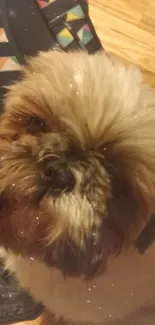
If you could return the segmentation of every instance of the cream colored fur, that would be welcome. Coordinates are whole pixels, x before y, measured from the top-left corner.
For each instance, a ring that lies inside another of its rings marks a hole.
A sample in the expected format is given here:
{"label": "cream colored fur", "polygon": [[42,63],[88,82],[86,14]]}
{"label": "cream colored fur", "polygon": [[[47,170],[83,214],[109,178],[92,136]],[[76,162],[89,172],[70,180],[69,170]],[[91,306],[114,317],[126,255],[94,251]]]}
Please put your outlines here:
{"label": "cream colored fur", "polygon": [[[117,146],[116,150],[127,150],[130,154],[130,146],[134,151],[136,162],[138,162],[139,152],[144,151],[143,161],[147,162],[149,156],[149,163],[152,168],[147,170],[147,185],[145,190],[150,192],[150,196],[154,193],[155,175],[155,166],[151,165],[155,157],[155,97],[151,90],[143,84],[141,73],[135,67],[123,65],[101,53],[91,56],[82,53],[74,54],[52,53],[43,53],[38,59],[31,60],[31,67],[33,67],[34,75],[30,76],[31,72],[26,72],[28,77],[22,85],[14,86],[11,94],[12,98],[12,104],[18,102],[18,97],[24,96],[25,88],[29,89],[29,94],[33,95],[34,82],[36,83],[35,88],[35,95],[39,104],[44,105],[43,101],[46,95],[46,102],[52,106],[52,111],[56,115],[61,116],[68,128],[72,129],[72,133],[84,146],[87,139],[84,128],[83,121],[87,121],[90,136],[98,143],[117,140],[123,136],[122,142]],[[0,251],[0,256],[4,258],[5,268],[14,273],[22,286],[30,291],[35,298],[45,304],[46,308],[55,313],[57,317],[63,317],[80,323],[86,322],[98,324],[109,319],[108,304],[102,307],[102,293],[106,288],[106,284],[104,275],[100,278],[96,279],[89,283],[81,281],[83,279],[65,279],[60,272],[55,269],[51,269],[40,261],[28,259],[21,256],[17,256],[10,251],[6,252],[3,248]],[[54,90],[54,86],[60,90],[61,98],[56,98],[51,103],[51,90],[49,87],[49,79],[45,77],[46,73],[49,77],[49,71],[54,76],[52,92],[59,93]],[[69,89],[69,97],[73,86],[76,90],[71,98],[62,105],[58,104],[65,98],[67,89]],[[113,303],[113,312],[117,318],[121,313],[121,306],[116,311]],[[130,167],[134,169],[134,162],[129,155]],[[62,72],[57,74],[62,76],[61,80],[57,78],[56,69]],[[98,294],[93,294],[94,292],[96,285]],[[42,79],[38,79],[38,75],[42,75]],[[146,184],[142,174],[142,182]],[[78,108],[76,101],[78,98]],[[12,95],[14,91],[14,99]],[[136,126],[138,121],[138,129]]]}

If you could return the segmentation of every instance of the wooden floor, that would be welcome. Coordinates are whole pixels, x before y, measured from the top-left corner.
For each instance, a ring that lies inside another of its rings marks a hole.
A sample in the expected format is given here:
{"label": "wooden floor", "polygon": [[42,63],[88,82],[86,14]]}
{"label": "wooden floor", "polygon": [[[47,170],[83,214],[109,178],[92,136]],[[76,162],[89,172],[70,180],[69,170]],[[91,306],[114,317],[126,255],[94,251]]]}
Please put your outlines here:
{"label": "wooden floor", "polygon": [[89,0],[90,6],[90,14],[99,36],[105,49],[115,54],[124,59],[137,65],[142,69],[149,83],[155,87],[155,16],[155,0]]}
{"label": "wooden floor", "polygon": [[[144,75],[149,83],[155,87],[155,0],[89,0],[90,6],[90,14],[104,48],[119,57],[137,65],[144,71]],[[28,322],[27,325],[40,325],[41,322],[40,319],[32,322]],[[22,322],[18,325],[24,325]]]}

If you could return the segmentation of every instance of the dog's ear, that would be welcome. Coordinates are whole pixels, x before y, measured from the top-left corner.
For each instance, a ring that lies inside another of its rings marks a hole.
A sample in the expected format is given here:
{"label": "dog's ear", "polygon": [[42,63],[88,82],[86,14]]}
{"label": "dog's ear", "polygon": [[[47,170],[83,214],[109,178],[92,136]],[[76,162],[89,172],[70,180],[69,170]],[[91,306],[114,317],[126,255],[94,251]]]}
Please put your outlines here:
{"label": "dog's ear", "polygon": [[[118,223],[121,223],[120,217],[124,221],[126,217],[127,220],[134,225],[142,229],[148,221],[152,213],[155,209],[155,133],[154,129],[155,125],[155,97],[152,92],[142,85],[139,91],[139,85],[138,87],[139,95],[134,99],[130,97],[130,103],[126,99],[120,100],[117,98],[113,111],[107,108],[105,119],[102,121],[101,128],[100,138],[102,142],[102,151],[105,158],[106,169],[108,170],[115,188],[114,196],[117,197],[118,204],[122,210],[119,218],[119,209],[117,209],[119,219]],[[116,199],[115,202],[113,201],[113,212],[116,207]],[[121,195],[119,198],[119,189],[121,186]],[[124,204],[125,200],[128,196],[131,200],[126,200],[126,204]],[[127,95],[132,96],[132,93]],[[130,210],[132,213],[128,213]],[[124,225],[126,227],[126,221]]]}
{"label": "dog's ear", "polygon": [[[129,148],[126,140],[123,146],[122,142],[122,150],[118,151],[116,155],[114,165],[118,172],[117,177],[120,176],[119,179],[123,182],[124,186],[122,186],[123,193],[122,198],[123,199],[119,198],[120,206],[123,212],[122,218],[124,218],[123,222],[126,229],[129,229],[128,233],[130,238],[135,240],[149,221],[152,214],[155,208],[155,160],[154,141],[150,135],[149,139],[149,128],[147,133],[143,133],[147,131],[139,130],[139,137],[141,132],[143,132],[142,141],[137,141],[141,139],[137,139],[131,144],[130,142]],[[118,213],[120,212],[118,208]]]}
{"label": "dog's ear", "polygon": [[141,153],[138,146],[134,145],[129,151],[124,147],[122,145],[122,151],[115,151],[110,150],[111,154],[106,161],[106,168],[108,171],[111,179],[112,195],[107,205],[108,211],[108,217],[106,223],[107,227],[116,232],[118,237],[125,247],[133,243],[147,224],[155,207],[155,184],[154,180],[155,176],[153,169],[154,167],[149,160],[149,156],[145,161],[146,152]]}

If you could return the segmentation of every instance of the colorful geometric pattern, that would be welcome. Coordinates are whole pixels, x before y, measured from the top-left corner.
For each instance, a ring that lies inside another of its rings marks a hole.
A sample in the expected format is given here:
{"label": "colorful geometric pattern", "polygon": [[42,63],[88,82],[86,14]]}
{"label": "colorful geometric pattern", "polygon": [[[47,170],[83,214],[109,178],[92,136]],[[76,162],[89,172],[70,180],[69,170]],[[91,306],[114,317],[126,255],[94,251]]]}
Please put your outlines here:
{"label": "colorful geometric pattern", "polygon": [[18,63],[16,57],[0,57],[0,71],[15,71],[20,70],[19,64]]}
{"label": "colorful geometric pattern", "polygon": [[7,37],[3,28],[0,28],[0,43],[4,43],[8,42],[8,41]]}
{"label": "colorful geometric pattern", "polygon": [[[57,32],[56,33],[56,38],[58,42],[58,43],[63,49],[67,48],[70,44],[76,40],[77,43],[84,49],[85,47],[93,37],[93,35],[88,24],[83,24],[85,25],[81,27],[81,22],[82,24],[85,17],[85,14],[81,6],[79,4],[63,13],[56,19],[50,21],[50,27],[54,26],[55,20],[57,21],[57,26],[63,26],[63,28]],[[76,21],[81,21],[78,31],[74,31],[74,28],[72,28],[72,24]],[[46,4],[47,6],[47,1]]]}
{"label": "colorful geometric pattern", "polygon": [[[88,15],[88,6],[87,4],[88,0],[82,1],[75,0],[73,5],[73,2],[69,0],[36,0],[39,6],[42,10],[45,20],[47,20],[51,33],[54,37],[54,45],[56,38],[59,47],[60,47],[66,51],[71,50],[75,48],[81,48],[90,52],[92,48],[100,47],[100,43],[95,34],[95,32]],[[19,70],[19,64],[14,56],[14,52],[10,53],[3,51],[0,60],[0,71]],[[8,41],[6,35],[3,28],[0,28],[0,42],[4,50],[4,45],[9,50]],[[47,6],[50,6],[48,11]],[[56,14],[60,11],[59,15]],[[70,2],[70,7],[68,6]],[[49,15],[51,11],[51,16]]]}
{"label": "colorful geometric pattern", "polygon": [[[6,57],[0,57],[0,71],[14,71],[19,70],[19,66],[17,60],[15,56],[10,56]],[[0,28],[0,44],[1,44],[4,43],[2,44],[8,43],[8,41],[7,37],[3,28]]]}
{"label": "colorful geometric pattern", "polygon": [[63,48],[67,47],[74,39],[72,35],[68,29],[69,28],[65,28],[61,30],[56,36],[58,42],[62,47]]}
{"label": "colorful geometric pattern", "polygon": [[40,8],[45,8],[46,7],[51,3],[55,2],[57,0],[37,0],[38,4],[39,4]]}
{"label": "colorful geometric pattern", "polygon": [[69,22],[74,20],[78,20],[84,18],[84,13],[80,5],[77,5],[77,6],[68,11],[66,17],[66,22]]}
{"label": "colorful geometric pattern", "polygon": [[88,44],[93,38],[93,35],[88,24],[86,24],[77,31],[76,35],[75,35],[72,33],[72,29],[69,23],[65,23],[66,28],[62,29],[56,36],[58,42],[64,50],[67,46],[73,42],[75,37],[76,36],[78,43],[82,45],[81,46],[82,48]]}
{"label": "colorful geometric pattern", "polygon": [[93,37],[92,33],[91,32],[90,28],[87,24],[85,25],[79,30],[77,34],[81,42],[85,45],[87,45],[89,42]]}
{"label": "colorful geometric pattern", "polygon": [[[92,35],[89,25],[85,23],[83,27],[79,26],[81,28],[77,31],[73,33],[72,27],[70,24],[76,21],[83,20],[85,19],[85,14],[80,4],[79,4],[61,14],[56,18],[55,18],[48,23],[50,23],[50,27],[54,26],[55,22],[56,21],[57,21],[56,25],[59,25],[59,19],[60,21],[60,27],[62,24],[63,28],[56,33],[56,38],[58,42],[59,45],[64,49],[68,47],[71,43],[75,41],[75,37],[80,46],[85,49],[85,47],[93,37],[93,33]],[[46,7],[52,3],[60,0],[37,0],[39,5],[42,9]]]}

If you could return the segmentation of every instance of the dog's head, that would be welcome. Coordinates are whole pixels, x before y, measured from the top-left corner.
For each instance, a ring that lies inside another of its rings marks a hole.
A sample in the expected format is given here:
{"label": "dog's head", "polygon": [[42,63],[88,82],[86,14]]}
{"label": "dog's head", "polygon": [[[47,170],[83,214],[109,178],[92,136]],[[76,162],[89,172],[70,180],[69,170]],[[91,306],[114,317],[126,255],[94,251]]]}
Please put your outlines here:
{"label": "dog's head", "polygon": [[23,72],[23,77],[21,81],[11,87],[6,99],[5,111],[0,120],[0,234],[1,244],[17,253],[40,258],[50,265],[61,269],[67,275],[86,275],[90,276],[97,272],[100,267],[111,253],[117,253],[123,244],[132,242],[139,231],[148,219],[155,188],[155,134],[154,130],[155,120],[155,101],[152,94],[142,83],[140,73],[134,68],[124,66],[108,58],[102,52],[91,57],[85,53],[74,53],[68,54],[57,52],[47,52],[29,61],[27,68]]}

